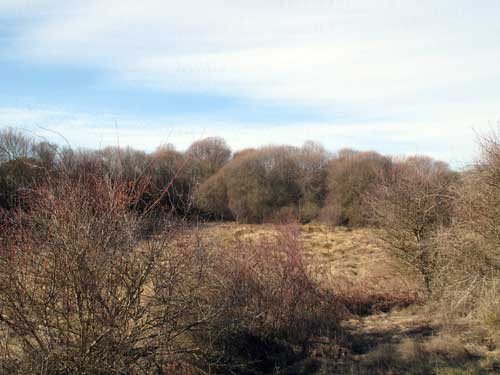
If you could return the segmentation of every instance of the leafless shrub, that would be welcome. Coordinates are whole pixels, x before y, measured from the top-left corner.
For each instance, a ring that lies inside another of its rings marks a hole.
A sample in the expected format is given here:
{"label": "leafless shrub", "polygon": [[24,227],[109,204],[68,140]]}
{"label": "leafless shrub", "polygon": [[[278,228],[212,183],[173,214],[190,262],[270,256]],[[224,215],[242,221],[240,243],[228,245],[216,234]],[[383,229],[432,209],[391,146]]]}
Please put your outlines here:
{"label": "leafless shrub", "polygon": [[318,217],[319,221],[327,225],[332,229],[336,227],[342,222],[341,217],[341,209],[337,202],[331,201],[325,205],[321,210]]}
{"label": "leafless shrub", "polygon": [[402,161],[394,162],[389,170],[379,175],[373,188],[365,197],[365,201],[373,221],[381,227],[382,238],[389,243],[395,254],[422,275],[426,288],[431,291],[433,275],[436,269],[436,261],[435,247],[429,242],[439,227],[450,224],[453,202],[451,187],[457,176],[444,164],[425,157],[413,157]]}
{"label": "leafless shrub", "polygon": [[[175,236],[167,234],[141,241],[141,227],[146,216],[130,210],[148,187],[148,179],[132,185],[102,173],[98,163],[91,174],[60,175],[37,186],[28,197],[26,209],[15,211],[0,240],[0,333],[3,337],[0,352],[0,369],[16,374],[54,375],[76,373],[89,375],[187,373],[236,371],[241,372],[287,365],[297,358],[296,344],[306,351],[310,335],[322,334],[335,327],[338,316],[334,297],[319,287],[313,280],[295,230],[284,231],[275,241],[237,244],[233,250],[214,249],[193,234],[175,227]],[[273,348],[275,355],[263,352],[263,348]],[[85,171],[91,171],[90,163]]]}
{"label": "leafless shrub", "polygon": [[[223,280],[223,288],[218,305],[228,306],[226,312],[214,321],[215,330],[222,333],[214,345],[222,353],[227,364],[244,373],[254,373],[258,370],[264,373],[285,367],[302,355],[307,352],[310,339],[315,336],[327,336],[335,331],[342,311],[333,293],[321,287],[314,276],[315,271],[306,259],[299,237],[299,228],[293,225],[278,226],[276,237],[262,239],[256,242],[248,241],[235,241],[229,248],[218,253],[221,267],[217,269],[218,279]],[[292,345],[299,345],[299,352]]]}
{"label": "leafless shrub", "polygon": [[435,240],[440,255],[441,271],[437,280],[441,299],[446,306],[446,312],[452,315],[470,316],[477,319],[486,325],[490,334],[500,338],[500,311],[497,303],[499,294],[498,289],[500,278],[500,145],[498,134],[494,133],[482,138],[480,142],[481,152],[479,161],[471,168],[463,173],[462,182],[456,189],[456,204],[453,224],[448,228],[439,232]]}
{"label": "leafless shrub", "polygon": [[277,209],[271,214],[265,218],[266,223],[283,224],[296,224],[300,223],[300,216],[299,209],[295,206],[284,206],[286,207],[281,207]]}
{"label": "leafless shrub", "polygon": [[0,353],[0,365],[19,374],[112,374],[159,373],[169,363],[189,363],[198,350],[187,333],[206,323],[213,313],[205,302],[206,274],[209,264],[201,247],[167,247],[166,237],[139,243],[140,218],[129,211],[130,203],[137,198],[137,191],[130,191],[128,186],[97,176],[82,176],[79,180],[61,179],[38,188],[31,198],[31,204],[28,211],[20,214],[9,227],[9,232],[3,239],[0,258],[0,329],[9,336]]}
{"label": "leafless shrub", "polygon": [[424,301],[423,297],[415,287],[411,277],[392,280],[392,288],[380,287],[380,281],[375,278],[368,280],[359,281],[353,280],[347,277],[342,277],[335,280],[334,286],[338,303],[342,303],[351,313],[358,315],[369,315],[381,312],[387,312],[394,309],[407,307]]}

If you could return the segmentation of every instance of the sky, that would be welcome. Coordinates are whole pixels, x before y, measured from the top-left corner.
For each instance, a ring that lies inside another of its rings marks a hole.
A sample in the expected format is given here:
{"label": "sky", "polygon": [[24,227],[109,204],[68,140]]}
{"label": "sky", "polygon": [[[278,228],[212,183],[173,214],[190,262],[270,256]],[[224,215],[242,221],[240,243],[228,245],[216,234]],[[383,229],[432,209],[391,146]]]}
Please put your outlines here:
{"label": "sky", "polygon": [[394,0],[365,1],[347,0],[140,0],[0,0],[0,127],[17,127],[45,140],[70,142],[74,147],[96,148],[110,145],[129,146],[150,151],[167,142],[183,150],[196,139],[209,136],[222,136],[234,150],[270,144],[300,145],[307,140],[318,141],[331,151],[348,147],[397,155],[426,154],[446,161],[457,167],[466,166],[476,156],[476,137],[499,128],[500,110],[500,1]]}

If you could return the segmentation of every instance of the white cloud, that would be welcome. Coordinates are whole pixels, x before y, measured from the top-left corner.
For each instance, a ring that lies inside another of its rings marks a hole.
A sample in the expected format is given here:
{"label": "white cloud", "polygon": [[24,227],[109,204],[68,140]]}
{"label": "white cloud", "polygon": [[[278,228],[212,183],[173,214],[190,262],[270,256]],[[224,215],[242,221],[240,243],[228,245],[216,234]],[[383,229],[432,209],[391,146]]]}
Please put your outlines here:
{"label": "white cloud", "polygon": [[[500,96],[500,51],[497,47],[500,35],[500,2],[485,1],[478,4],[462,1],[420,1],[384,0],[380,2],[335,0],[211,1],[110,0],[105,2],[97,0],[59,2],[47,0],[25,0],[25,9],[35,9],[43,15],[37,22],[28,23],[17,36],[14,53],[18,58],[51,64],[90,65],[104,70],[117,82],[169,90],[202,91],[311,107],[326,114],[338,108],[386,119],[385,132],[388,142],[404,139],[418,143],[425,138],[429,146],[442,142],[453,148],[452,142],[472,148],[470,130],[473,126],[481,128],[498,119]],[[358,136],[367,141],[381,131],[378,123],[346,125],[336,124],[314,129],[326,137],[351,136],[357,139],[360,128],[365,130]],[[0,10],[22,11],[23,7],[16,1],[5,0]]]}
{"label": "white cloud", "polygon": [[497,62],[500,51],[487,41],[500,30],[500,25],[487,7],[475,17],[465,5],[448,1],[408,3],[386,0],[375,6],[363,1],[356,6],[347,1],[320,0],[316,3],[300,0],[255,1],[251,2],[236,1],[229,4],[220,0],[208,3],[192,0],[180,2],[152,0],[140,1],[124,0],[92,1],[69,3],[66,8],[28,29],[20,36],[18,52],[26,57],[49,62],[97,65],[114,73],[120,78],[142,85],[152,85],[166,89],[207,90],[246,96],[279,100],[294,100],[330,105],[341,102],[369,105],[372,100],[376,102],[449,85],[465,84],[470,81],[500,74]]}
{"label": "white cloud", "polygon": [[[446,160],[456,167],[462,167],[471,161],[475,153],[474,145],[475,131],[472,127],[456,127],[453,132],[446,132],[436,123],[403,122],[353,123],[348,124],[323,122],[319,123],[293,123],[285,126],[273,123],[249,123],[206,121],[194,118],[173,118],[153,119],[148,121],[105,114],[72,113],[54,109],[25,109],[0,107],[0,123],[4,126],[13,126],[28,132],[34,136],[62,144],[68,142],[74,147],[85,147],[92,148],[112,145],[131,146],[135,148],[151,151],[161,144],[172,143],[181,150],[186,148],[197,139],[208,136],[222,136],[236,150],[270,144],[287,144],[299,146],[306,140],[312,140],[322,143],[331,151],[346,147],[368,150],[374,149],[380,152],[396,155],[426,154],[442,160]],[[494,124],[490,124],[490,128],[486,127],[477,130],[491,130]]]}

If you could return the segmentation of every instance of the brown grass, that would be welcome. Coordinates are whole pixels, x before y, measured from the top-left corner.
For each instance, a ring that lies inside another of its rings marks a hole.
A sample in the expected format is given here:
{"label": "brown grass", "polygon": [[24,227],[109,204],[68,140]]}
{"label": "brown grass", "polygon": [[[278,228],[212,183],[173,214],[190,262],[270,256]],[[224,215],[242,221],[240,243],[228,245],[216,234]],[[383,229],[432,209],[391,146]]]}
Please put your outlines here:
{"label": "brown grass", "polygon": [[[322,224],[309,224],[301,227],[300,239],[306,252],[305,256],[309,259],[315,268],[315,275],[323,284],[334,290],[336,295],[352,312],[364,314],[379,311],[386,311],[395,307],[403,307],[420,301],[423,293],[422,286],[417,282],[418,278],[410,274],[397,259],[392,258],[390,253],[382,242],[378,241],[373,229],[359,229],[349,230],[340,227],[333,230]],[[242,225],[230,223],[212,224],[205,229],[205,236],[215,243],[224,246],[228,246],[235,241],[250,241],[257,242],[275,237],[279,226],[263,225]]]}
{"label": "brown grass", "polygon": [[[424,300],[425,288],[420,278],[394,257],[383,242],[378,241],[375,229],[357,229],[349,230],[342,228],[331,229],[321,224],[309,224],[301,227],[299,239],[303,244],[307,257],[311,262],[318,280],[349,308],[350,318],[341,323],[342,331],[337,338],[317,337],[314,341],[311,356],[296,373],[313,373],[311,362],[315,363],[316,373],[379,374],[422,374],[457,375],[498,373],[500,362],[500,351],[494,340],[498,304],[494,301],[480,308],[489,316],[492,328],[488,329],[469,319],[447,321],[445,316],[440,313],[440,306],[420,303]],[[231,223],[209,224],[203,230],[203,237],[214,244],[234,249],[234,244],[245,241],[257,244],[277,237],[280,227],[268,225],[243,225]]]}

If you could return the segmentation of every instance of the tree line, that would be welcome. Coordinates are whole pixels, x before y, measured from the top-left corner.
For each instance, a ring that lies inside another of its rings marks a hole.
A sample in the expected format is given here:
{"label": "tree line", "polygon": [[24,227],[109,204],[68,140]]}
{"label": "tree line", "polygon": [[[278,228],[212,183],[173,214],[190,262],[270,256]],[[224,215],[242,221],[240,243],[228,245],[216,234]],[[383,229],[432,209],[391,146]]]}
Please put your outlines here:
{"label": "tree line", "polygon": [[376,182],[389,183],[389,176],[395,173],[412,174],[419,177],[423,174],[438,180],[450,181],[457,175],[444,163],[421,156],[402,159],[393,158],[374,152],[363,152],[345,148],[335,153],[327,151],[322,145],[308,141],[302,147],[284,146],[270,146],[233,152],[222,138],[210,137],[196,141],[183,152],[177,150],[171,145],[162,145],[149,154],[132,148],[108,147],[97,150],[74,149],[43,141],[39,142],[12,128],[0,130],[0,208],[9,209],[22,204],[23,191],[47,178],[55,178],[63,173],[77,177],[83,171],[126,181],[128,185],[143,184],[142,194],[135,208],[139,210],[154,203],[155,213],[168,213],[191,218],[198,217],[208,220],[234,220],[247,223],[280,222],[294,220],[303,223],[319,220],[335,225],[364,226],[370,223],[365,196],[372,190]]}

